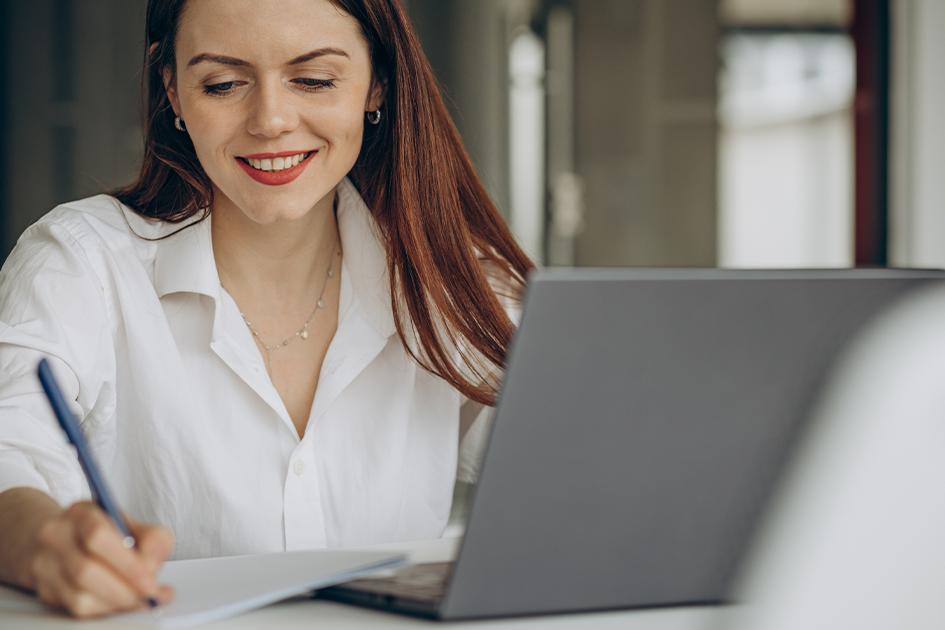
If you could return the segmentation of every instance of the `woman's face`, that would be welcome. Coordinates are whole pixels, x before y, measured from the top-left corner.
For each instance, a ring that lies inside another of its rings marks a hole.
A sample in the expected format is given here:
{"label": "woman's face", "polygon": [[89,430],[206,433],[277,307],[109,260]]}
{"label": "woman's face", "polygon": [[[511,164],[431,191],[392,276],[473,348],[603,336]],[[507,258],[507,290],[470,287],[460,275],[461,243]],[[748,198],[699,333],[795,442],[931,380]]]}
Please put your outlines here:
{"label": "woman's face", "polygon": [[167,81],[168,95],[193,142],[199,160],[214,185],[214,206],[230,202],[256,223],[264,225],[301,218],[329,194],[353,166],[361,148],[365,111],[373,111],[381,105],[381,92],[372,79],[370,55],[358,23],[327,0],[189,0],[182,16],[176,46],[177,71],[176,82]]}

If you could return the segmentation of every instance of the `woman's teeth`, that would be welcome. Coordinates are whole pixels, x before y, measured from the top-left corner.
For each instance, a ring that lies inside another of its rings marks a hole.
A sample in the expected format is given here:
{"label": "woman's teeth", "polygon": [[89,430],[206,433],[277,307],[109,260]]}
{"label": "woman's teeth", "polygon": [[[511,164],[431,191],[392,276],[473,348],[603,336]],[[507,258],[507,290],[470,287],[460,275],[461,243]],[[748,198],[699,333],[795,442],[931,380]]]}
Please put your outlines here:
{"label": "woman's teeth", "polygon": [[306,159],[310,153],[301,153],[293,156],[272,158],[273,159],[258,159],[244,158],[244,161],[257,170],[270,171],[281,171],[293,167]]}

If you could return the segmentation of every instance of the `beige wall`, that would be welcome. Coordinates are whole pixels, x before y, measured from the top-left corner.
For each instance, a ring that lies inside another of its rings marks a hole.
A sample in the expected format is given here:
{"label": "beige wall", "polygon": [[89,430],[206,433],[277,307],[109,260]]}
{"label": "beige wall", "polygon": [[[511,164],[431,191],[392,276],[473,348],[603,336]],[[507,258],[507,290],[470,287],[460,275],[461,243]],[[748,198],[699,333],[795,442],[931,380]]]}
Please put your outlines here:
{"label": "beige wall", "polygon": [[853,0],[720,0],[719,7],[721,20],[727,25],[742,26],[791,26],[796,27],[833,25],[838,26],[847,26],[853,18]]}
{"label": "beige wall", "polygon": [[578,0],[574,3],[576,30],[576,165],[585,185],[585,231],[578,237],[576,259],[578,265],[609,266],[679,265],[710,266],[716,264],[716,177],[718,41],[717,9],[714,0]]}
{"label": "beige wall", "polygon": [[503,211],[508,207],[507,101],[508,96],[507,65],[507,24],[508,6],[506,0],[405,0],[406,5],[423,47],[440,82],[454,121],[487,189]]}
{"label": "beige wall", "polygon": [[[584,184],[584,229],[576,241],[573,261],[579,265],[714,265],[716,261],[716,91],[718,68],[718,9],[715,0],[571,0],[575,26],[574,165]],[[530,16],[539,30],[551,4],[513,0],[408,0],[407,4],[426,51],[453,105],[457,124],[486,184],[503,211],[508,209],[507,52],[511,30]]]}

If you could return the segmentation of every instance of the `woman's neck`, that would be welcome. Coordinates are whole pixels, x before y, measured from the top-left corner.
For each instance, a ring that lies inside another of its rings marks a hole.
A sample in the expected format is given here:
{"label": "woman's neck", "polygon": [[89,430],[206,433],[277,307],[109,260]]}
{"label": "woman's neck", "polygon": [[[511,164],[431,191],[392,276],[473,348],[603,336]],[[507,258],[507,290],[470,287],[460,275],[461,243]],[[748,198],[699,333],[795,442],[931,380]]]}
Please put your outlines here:
{"label": "woman's neck", "polygon": [[214,256],[221,283],[241,305],[267,305],[276,309],[292,310],[311,302],[313,294],[324,281],[333,254],[340,246],[334,208],[334,193],[330,193],[302,218],[294,221],[262,225],[252,220],[237,207],[226,199],[214,204],[211,217],[211,231]]}

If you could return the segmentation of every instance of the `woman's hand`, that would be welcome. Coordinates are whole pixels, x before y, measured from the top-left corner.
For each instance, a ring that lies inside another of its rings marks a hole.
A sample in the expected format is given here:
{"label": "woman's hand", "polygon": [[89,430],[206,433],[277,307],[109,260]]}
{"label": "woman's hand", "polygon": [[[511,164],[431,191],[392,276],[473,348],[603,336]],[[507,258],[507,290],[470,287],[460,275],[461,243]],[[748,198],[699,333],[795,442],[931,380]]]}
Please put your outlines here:
{"label": "woman's hand", "polygon": [[[33,590],[42,601],[50,605],[63,608],[74,616],[88,618],[117,612],[148,608],[149,597],[164,605],[174,597],[173,588],[157,584],[158,571],[174,546],[173,535],[164,528],[145,525],[126,519],[137,542],[137,548],[129,549],[123,545],[122,536],[110,518],[91,502],[79,502],[64,510],[50,510],[48,504],[37,505],[41,500],[32,493],[52,501],[49,497],[35,490],[23,488],[1,493],[0,499],[7,499],[7,494],[27,492],[29,496],[17,496],[17,508],[25,501],[45,510],[45,516],[27,532],[23,526],[10,531],[14,518],[4,518],[0,530],[0,538],[9,533],[25,543],[18,555],[19,570],[15,582]],[[25,526],[30,519],[21,519],[19,524]],[[0,501],[0,506],[6,507],[7,501]]]}
{"label": "woman's hand", "polygon": [[37,533],[39,548],[31,563],[31,571],[35,590],[40,599],[49,604],[64,608],[77,617],[93,617],[115,612],[146,608],[150,597],[164,605],[175,595],[170,587],[157,585],[157,574],[162,564],[173,548],[173,536],[164,528],[145,525],[126,519],[138,545],[137,549],[128,549],[122,544],[123,537],[109,517],[93,503],[81,502],[73,505],[58,516],[44,523]]}

